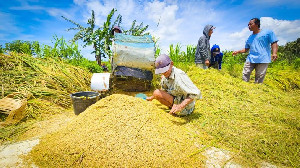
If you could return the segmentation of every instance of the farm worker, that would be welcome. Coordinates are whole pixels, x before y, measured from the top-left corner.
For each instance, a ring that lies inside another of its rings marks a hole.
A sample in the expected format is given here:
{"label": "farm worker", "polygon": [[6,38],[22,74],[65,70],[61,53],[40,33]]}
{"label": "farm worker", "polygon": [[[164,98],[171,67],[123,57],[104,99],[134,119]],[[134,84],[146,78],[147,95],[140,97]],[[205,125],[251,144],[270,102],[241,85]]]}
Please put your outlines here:
{"label": "farm worker", "polygon": [[108,69],[105,63],[102,63],[101,67],[104,72],[107,72],[108,70]]}
{"label": "farm worker", "polygon": [[[111,33],[112,37],[111,38],[113,38],[113,37],[115,34],[116,33],[122,33],[122,30],[119,28],[121,27],[115,26],[111,29]],[[107,50],[110,50],[110,46],[107,45]],[[112,39],[110,39],[112,40],[114,39]]]}
{"label": "farm worker", "polygon": [[172,65],[173,63],[168,55],[163,54],[156,58],[155,65],[156,69],[155,70],[155,74],[162,74],[161,83],[161,89],[157,89],[154,91],[152,96],[145,98],[149,101],[153,101],[151,100],[156,99],[161,103],[167,106],[171,109],[169,113],[173,115],[184,116],[192,113],[194,109],[195,105],[195,100],[201,98],[201,94],[200,90],[196,87],[186,73]]}
{"label": "farm worker", "polygon": [[[264,30],[260,29],[260,19],[256,18],[254,18],[249,21],[248,26],[249,30],[253,32],[248,38],[247,42],[246,40],[245,48],[238,51],[235,51],[231,54],[235,55],[239,53],[244,53],[249,51],[245,64],[244,63],[243,75],[242,79],[247,82],[248,82],[250,78],[251,73],[255,68],[255,83],[263,83],[269,63],[276,60],[277,56],[278,44],[277,45],[278,40],[272,30]],[[271,47],[272,49],[272,57],[271,54]]]}
{"label": "farm worker", "polygon": [[115,33],[122,33],[122,29],[121,31],[120,27],[116,26],[114,26],[112,30],[112,35],[115,35]]}
{"label": "farm worker", "polygon": [[200,38],[199,38],[196,50],[195,56],[195,60],[196,66],[203,69],[207,69],[210,63],[210,41],[209,41],[211,36],[213,32],[213,28],[214,29],[216,28],[211,25],[207,25],[204,27],[203,34]]}
{"label": "farm worker", "polygon": [[214,67],[212,68],[219,69],[220,71],[222,62],[223,55],[223,54],[224,53],[220,52],[220,48],[219,45],[214,44],[212,48],[211,49],[211,54],[210,63],[209,67]]}

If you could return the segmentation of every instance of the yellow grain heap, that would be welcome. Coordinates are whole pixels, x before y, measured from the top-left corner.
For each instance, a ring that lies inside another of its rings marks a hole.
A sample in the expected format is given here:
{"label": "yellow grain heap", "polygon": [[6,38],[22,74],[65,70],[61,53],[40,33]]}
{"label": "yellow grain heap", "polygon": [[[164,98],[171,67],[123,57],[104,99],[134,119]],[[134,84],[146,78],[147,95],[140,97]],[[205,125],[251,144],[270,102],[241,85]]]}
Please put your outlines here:
{"label": "yellow grain heap", "polygon": [[39,167],[180,167],[185,166],[190,167],[201,166],[201,161],[198,155],[192,155],[199,151],[194,144],[193,137],[189,136],[182,126],[183,119],[171,116],[166,111],[158,107],[158,102],[148,102],[144,100],[130,96],[118,94],[114,94],[99,101],[78,116],[65,127],[54,133],[42,138],[41,142],[30,153],[27,158],[32,161]]}

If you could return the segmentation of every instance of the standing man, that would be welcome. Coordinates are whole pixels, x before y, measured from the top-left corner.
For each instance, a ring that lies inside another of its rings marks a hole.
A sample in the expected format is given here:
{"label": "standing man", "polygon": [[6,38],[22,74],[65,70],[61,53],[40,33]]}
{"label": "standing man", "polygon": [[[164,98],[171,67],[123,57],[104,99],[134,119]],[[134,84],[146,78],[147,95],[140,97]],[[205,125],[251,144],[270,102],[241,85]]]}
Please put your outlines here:
{"label": "standing man", "polygon": [[213,28],[214,29],[216,28],[211,25],[206,25],[203,31],[203,35],[199,38],[195,55],[195,60],[196,66],[197,66],[203,69],[207,69],[210,63],[210,43],[209,41],[211,36],[213,32]]}
{"label": "standing man", "polygon": [[173,115],[184,116],[192,113],[194,109],[195,105],[195,100],[201,98],[201,93],[199,89],[195,86],[186,73],[179,69],[173,66],[173,63],[168,55],[163,54],[156,58],[155,65],[156,68],[155,71],[156,74],[162,74],[161,83],[161,89],[157,89],[152,93],[154,94],[146,99],[151,102],[153,99],[157,99],[161,103],[167,106],[171,109],[169,113]]}
{"label": "standing man", "polygon": [[[243,80],[247,82],[249,82],[250,76],[252,71],[255,69],[255,83],[263,83],[269,63],[276,60],[277,56],[278,44],[277,45],[278,40],[272,30],[261,30],[260,27],[260,21],[258,18],[254,18],[249,21],[248,26],[249,30],[253,32],[253,34],[249,36],[248,40],[246,41],[245,48],[241,50],[237,51],[235,51],[231,54],[235,55],[239,53],[244,53],[249,51],[246,61],[244,65],[243,74]],[[271,48],[272,50],[272,57],[271,54]]]}

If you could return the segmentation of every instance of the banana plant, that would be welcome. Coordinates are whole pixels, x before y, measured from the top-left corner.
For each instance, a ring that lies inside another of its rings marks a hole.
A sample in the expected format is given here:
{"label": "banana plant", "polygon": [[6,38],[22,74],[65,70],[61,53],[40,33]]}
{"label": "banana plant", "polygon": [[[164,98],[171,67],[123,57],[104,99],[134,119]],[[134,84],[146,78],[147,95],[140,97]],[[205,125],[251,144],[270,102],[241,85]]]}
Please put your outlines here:
{"label": "banana plant", "polygon": [[138,36],[146,34],[150,34],[149,33],[145,33],[146,30],[148,29],[149,25],[144,26],[143,23],[143,22],[138,25],[136,25],[136,20],[134,20],[132,24],[130,29],[129,30],[125,30],[124,33],[124,34]]}
{"label": "banana plant", "polygon": [[[85,27],[63,16],[62,15],[63,18],[76,26],[75,28],[70,28],[66,31],[74,30],[78,30],[78,31],[74,36],[72,40],[73,41],[82,40],[84,44],[83,48],[84,47],[89,46],[93,46],[93,49],[92,54],[95,54],[95,57],[98,64],[101,65],[101,63],[102,57],[106,58],[106,55],[111,56],[111,52],[108,48],[109,45],[111,45],[111,40],[112,36],[110,32],[111,26],[111,20],[114,14],[117,10],[113,8],[109,14],[108,14],[106,22],[103,23],[103,27],[95,28],[95,15],[93,9],[92,12],[90,20],[89,18],[87,24],[90,26],[86,27]],[[120,16],[118,16],[116,21],[119,21],[119,25],[121,20],[120,21]]]}

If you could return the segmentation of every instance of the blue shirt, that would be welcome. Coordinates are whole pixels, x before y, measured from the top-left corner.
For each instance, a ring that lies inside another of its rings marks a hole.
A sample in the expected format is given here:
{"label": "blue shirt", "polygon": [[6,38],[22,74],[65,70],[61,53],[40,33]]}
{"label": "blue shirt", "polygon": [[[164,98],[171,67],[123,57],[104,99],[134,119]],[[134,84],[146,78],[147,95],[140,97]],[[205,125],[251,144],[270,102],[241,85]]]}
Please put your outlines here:
{"label": "blue shirt", "polygon": [[249,54],[246,60],[246,62],[257,63],[270,63],[271,61],[271,44],[278,41],[273,31],[269,30],[262,30],[257,34],[251,34],[246,42],[245,47],[246,49],[250,49],[249,52]]}
{"label": "blue shirt", "polygon": [[213,52],[211,52],[210,66],[214,65],[214,64],[218,63],[218,69],[221,69],[222,65],[222,63],[223,53],[219,52],[221,53],[214,55],[216,56],[213,56]]}

